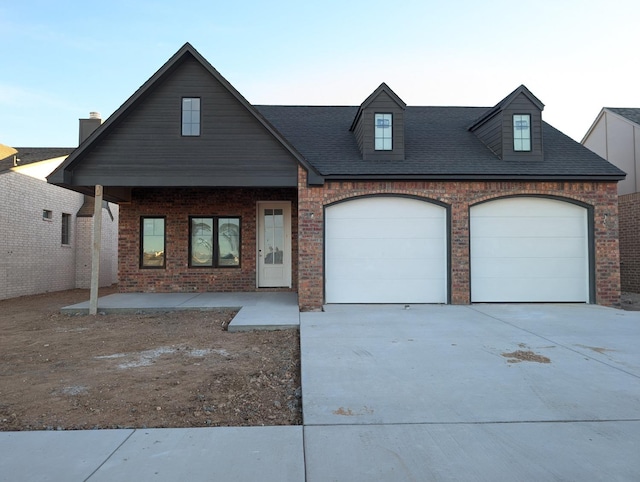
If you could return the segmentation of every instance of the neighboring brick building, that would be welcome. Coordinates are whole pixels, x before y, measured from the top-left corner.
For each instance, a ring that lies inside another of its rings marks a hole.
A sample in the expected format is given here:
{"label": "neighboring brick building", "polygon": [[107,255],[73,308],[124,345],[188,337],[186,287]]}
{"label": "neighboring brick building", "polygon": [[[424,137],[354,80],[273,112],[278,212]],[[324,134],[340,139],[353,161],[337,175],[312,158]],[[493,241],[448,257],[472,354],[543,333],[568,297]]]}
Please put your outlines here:
{"label": "neighboring brick building", "polygon": [[582,141],[583,145],[626,172],[627,176],[618,186],[621,275],[621,284],[622,290],[636,293],[640,293],[640,108],[603,108]]}
{"label": "neighboring brick building", "polygon": [[[77,288],[90,288],[93,200],[79,193],[48,184],[45,177],[60,165],[73,148],[19,148],[0,161],[0,264],[0,299]],[[107,286],[117,282],[117,239],[118,205],[107,205],[104,210],[110,212],[112,217],[107,214],[102,239],[102,267],[100,275],[100,286]]]}
{"label": "neighboring brick building", "polygon": [[326,303],[582,302],[618,305],[620,293],[618,243],[617,182],[625,177],[622,171],[542,121],[543,104],[522,85],[493,107],[411,107],[383,83],[360,106],[252,106],[190,44],[185,45],[48,178],[49,182],[88,194],[101,184],[106,199],[120,204],[119,275],[122,292],[172,292],[296,290],[301,310],[318,310]]}

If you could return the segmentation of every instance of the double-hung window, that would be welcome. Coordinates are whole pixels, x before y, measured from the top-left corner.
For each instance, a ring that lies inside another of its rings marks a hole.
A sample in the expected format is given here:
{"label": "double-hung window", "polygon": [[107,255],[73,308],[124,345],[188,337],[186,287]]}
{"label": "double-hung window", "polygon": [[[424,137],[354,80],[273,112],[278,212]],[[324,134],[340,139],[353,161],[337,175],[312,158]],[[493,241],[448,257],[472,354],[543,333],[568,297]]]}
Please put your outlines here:
{"label": "double-hung window", "polygon": [[140,268],[164,268],[166,264],[166,254],[165,217],[143,217],[141,220],[141,232],[140,251],[141,249],[140,264]]}
{"label": "double-hung window", "polygon": [[517,114],[513,116],[513,129],[514,151],[531,151],[531,116],[528,114]]}
{"label": "double-hung window", "polygon": [[374,137],[375,145],[375,150],[392,150],[393,146],[392,137],[392,113],[374,113],[375,133]]}
{"label": "double-hung window", "polygon": [[240,247],[241,243],[240,232],[241,223],[239,217],[200,217],[192,216],[190,222],[189,267],[240,267]]}

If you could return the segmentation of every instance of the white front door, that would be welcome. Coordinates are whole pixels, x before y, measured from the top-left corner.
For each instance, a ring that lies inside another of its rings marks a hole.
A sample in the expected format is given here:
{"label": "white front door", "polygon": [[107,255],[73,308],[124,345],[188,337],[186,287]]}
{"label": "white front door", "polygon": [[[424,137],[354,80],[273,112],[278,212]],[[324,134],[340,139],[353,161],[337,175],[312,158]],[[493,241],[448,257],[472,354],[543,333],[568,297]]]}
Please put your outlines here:
{"label": "white front door", "polygon": [[257,212],[257,283],[258,287],[291,287],[291,202],[259,202]]}

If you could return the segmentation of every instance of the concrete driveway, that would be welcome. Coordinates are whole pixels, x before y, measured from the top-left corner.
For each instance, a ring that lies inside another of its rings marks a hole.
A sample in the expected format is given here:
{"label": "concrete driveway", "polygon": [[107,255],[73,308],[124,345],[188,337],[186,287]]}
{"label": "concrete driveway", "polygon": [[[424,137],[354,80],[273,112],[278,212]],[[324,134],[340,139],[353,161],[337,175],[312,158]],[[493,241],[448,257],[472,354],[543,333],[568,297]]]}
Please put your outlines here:
{"label": "concrete driveway", "polygon": [[589,305],[536,305],[410,306],[329,306],[324,313],[301,313],[301,338],[305,452],[307,481],[434,480],[640,480],[640,314]]}

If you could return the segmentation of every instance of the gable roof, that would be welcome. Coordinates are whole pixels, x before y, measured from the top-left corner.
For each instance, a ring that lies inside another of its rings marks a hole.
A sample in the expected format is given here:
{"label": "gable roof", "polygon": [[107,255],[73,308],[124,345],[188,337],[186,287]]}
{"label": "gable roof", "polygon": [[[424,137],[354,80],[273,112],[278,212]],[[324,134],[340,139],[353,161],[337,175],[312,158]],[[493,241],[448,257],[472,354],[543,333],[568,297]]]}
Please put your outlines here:
{"label": "gable roof", "polygon": [[609,111],[618,115],[636,124],[640,125],[640,108],[616,108],[606,107],[605,110]]}
{"label": "gable roof", "polygon": [[487,111],[487,107],[407,107],[405,111],[405,161],[364,161],[349,126],[359,106],[269,106],[261,105],[256,107],[326,179],[496,179],[515,180],[519,179],[616,180],[624,178],[624,172],[551,126],[543,122],[544,148],[544,159],[540,161],[503,161],[483,144],[467,127]]}
{"label": "gable roof", "polygon": [[[73,147],[67,148],[35,147],[37,148],[23,147],[15,148],[16,153],[8,156],[1,160],[0,161],[0,172],[7,171],[11,169],[17,165],[21,166],[46,160],[68,156],[74,149]],[[16,162],[14,165],[14,156],[16,158]]]}
{"label": "gable roof", "polygon": [[[144,84],[49,176],[49,182],[89,194],[90,179],[108,179],[109,173],[86,178],[84,185],[73,184],[73,170],[81,171],[82,163],[94,149],[99,150],[101,143],[139,106],[156,92],[164,81],[186,63],[201,66],[222,88],[238,102],[244,115],[248,115],[256,125],[292,159],[308,171],[308,184],[321,184],[326,179],[419,179],[582,180],[599,180],[616,181],[625,178],[624,172],[542,121],[544,141],[544,158],[513,161],[503,160],[488,148],[471,130],[506,108],[520,96],[524,96],[540,111],[545,106],[522,84],[493,107],[408,107],[384,82],[359,106],[253,106],[191,46],[188,42]],[[404,160],[364,160],[351,129],[364,109],[382,94],[389,96],[404,112]],[[105,184],[113,186],[191,185],[169,178],[168,184],[154,184],[159,179],[146,172],[137,178],[125,178],[126,184]],[[253,175],[245,165],[234,166],[236,177]],[[204,176],[196,176],[190,180],[198,184]],[[113,200],[119,199],[114,192]]]}
{"label": "gable roof", "polygon": [[536,98],[526,86],[521,85],[499,102],[494,107],[490,108],[485,112],[468,127],[469,130],[473,130],[500,111],[504,110],[521,94],[528,98],[532,103],[536,107],[541,111],[544,109],[544,105],[537,97]]}
{"label": "gable roof", "polygon": [[353,119],[353,121],[349,130],[353,131],[364,110],[383,93],[387,94],[391,99],[395,103],[403,110],[406,108],[406,104],[402,100],[386,83],[382,82],[374,92],[367,97],[359,107]]}
{"label": "gable roof", "polygon": [[191,44],[186,43],[112,115],[99,127],[67,158],[63,164],[48,177],[49,182],[74,189],[70,173],[75,165],[79,164],[95,146],[119,125],[124,117],[146,98],[163,80],[180,66],[185,59],[190,58],[194,59],[234,97],[266,130],[275,139],[308,171],[310,179],[315,179],[317,176],[312,167],[278,131],[272,127],[239,92],[203,57],[196,50]]}
{"label": "gable roof", "polygon": [[640,108],[619,108],[603,107],[598,114],[593,122],[587,130],[581,141],[581,144],[585,144],[607,111],[608,112],[619,117],[625,121],[637,124],[640,128]]}

